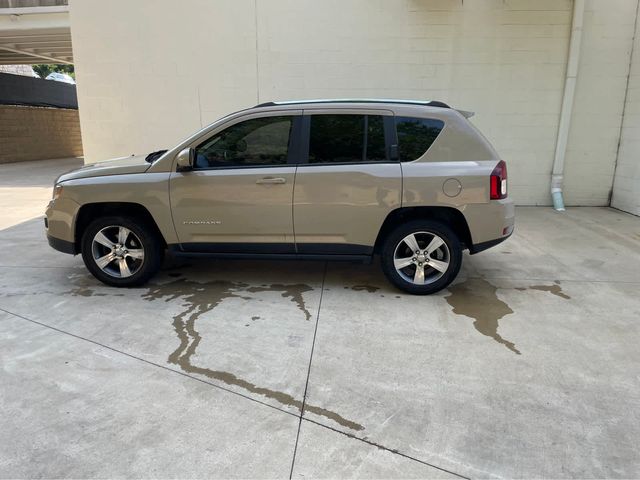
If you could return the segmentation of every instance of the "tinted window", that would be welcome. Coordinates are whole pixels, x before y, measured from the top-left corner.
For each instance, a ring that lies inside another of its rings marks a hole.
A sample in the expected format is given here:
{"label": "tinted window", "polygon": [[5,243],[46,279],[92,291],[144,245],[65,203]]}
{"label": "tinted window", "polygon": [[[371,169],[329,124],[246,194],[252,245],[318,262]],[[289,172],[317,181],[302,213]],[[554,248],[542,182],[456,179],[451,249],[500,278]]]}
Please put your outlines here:
{"label": "tinted window", "polygon": [[311,115],[310,122],[309,163],[352,163],[386,161],[386,156],[383,122],[383,116],[347,115]]}
{"label": "tinted window", "polygon": [[444,122],[440,120],[408,117],[396,117],[396,126],[398,138],[400,161],[412,161],[417,159],[425,153],[434,141],[444,127]]}
{"label": "tinted window", "polygon": [[284,117],[270,117],[254,119],[241,122],[226,129],[198,146],[196,150],[196,168],[202,168],[232,166],[248,166],[277,165],[286,164],[291,130],[294,117],[286,116]]}

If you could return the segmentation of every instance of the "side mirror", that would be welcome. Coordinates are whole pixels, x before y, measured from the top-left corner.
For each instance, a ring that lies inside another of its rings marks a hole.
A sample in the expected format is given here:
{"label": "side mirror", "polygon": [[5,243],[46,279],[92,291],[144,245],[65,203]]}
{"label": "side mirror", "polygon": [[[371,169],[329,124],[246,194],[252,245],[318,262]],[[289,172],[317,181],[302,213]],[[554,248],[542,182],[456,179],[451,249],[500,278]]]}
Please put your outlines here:
{"label": "side mirror", "polygon": [[177,154],[177,158],[176,165],[177,163],[176,171],[180,172],[181,171],[188,171],[192,169],[194,164],[195,152],[194,148],[185,148]]}

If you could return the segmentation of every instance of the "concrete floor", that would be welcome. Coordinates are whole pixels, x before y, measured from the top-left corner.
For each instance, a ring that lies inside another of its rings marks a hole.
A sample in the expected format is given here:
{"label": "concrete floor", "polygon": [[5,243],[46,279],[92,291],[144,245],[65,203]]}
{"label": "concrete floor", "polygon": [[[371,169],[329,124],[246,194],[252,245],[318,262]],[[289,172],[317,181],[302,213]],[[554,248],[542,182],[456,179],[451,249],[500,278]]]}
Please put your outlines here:
{"label": "concrete floor", "polygon": [[[55,252],[46,245],[40,218],[19,223],[12,217],[16,194],[30,197],[27,188],[47,188],[55,170],[69,166],[52,164],[0,167],[0,337],[0,477],[289,477],[431,478],[478,477],[630,478],[640,476],[640,218],[605,208],[574,208],[561,215],[548,208],[518,208],[516,233],[508,242],[476,256],[465,255],[463,270],[452,288],[430,297],[411,297],[391,288],[377,266],[319,262],[169,261],[160,275],[146,288],[124,290],[105,287],[89,276],[80,259]],[[23,206],[20,214],[25,220],[42,212],[46,199],[34,210]]]}

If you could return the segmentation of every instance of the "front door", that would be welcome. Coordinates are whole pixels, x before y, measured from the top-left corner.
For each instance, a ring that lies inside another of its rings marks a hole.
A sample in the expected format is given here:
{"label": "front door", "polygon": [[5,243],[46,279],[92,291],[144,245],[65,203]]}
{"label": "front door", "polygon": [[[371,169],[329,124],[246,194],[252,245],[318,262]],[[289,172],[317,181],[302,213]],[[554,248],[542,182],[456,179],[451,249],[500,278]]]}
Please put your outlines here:
{"label": "front door", "polygon": [[273,253],[289,253],[294,251],[292,202],[296,164],[295,153],[299,149],[291,147],[296,137],[293,133],[300,121],[300,111],[288,111],[268,116],[253,115],[243,118],[217,132],[195,147],[194,170],[172,173],[170,183],[170,196],[174,225],[183,250],[238,253],[267,251]]}

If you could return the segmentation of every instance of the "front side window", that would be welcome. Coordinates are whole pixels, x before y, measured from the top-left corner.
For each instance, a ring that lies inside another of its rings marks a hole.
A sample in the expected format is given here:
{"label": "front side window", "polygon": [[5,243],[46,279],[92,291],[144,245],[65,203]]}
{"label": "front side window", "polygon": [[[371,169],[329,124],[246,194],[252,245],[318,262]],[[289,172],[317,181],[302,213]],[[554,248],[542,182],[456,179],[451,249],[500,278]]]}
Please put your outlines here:
{"label": "front side window", "polygon": [[375,115],[346,115],[319,114],[310,116],[309,163],[358,163],[387,161],[386,154],[383,122],[383,117]]}
{"label": "front side window", "polygon": [[293,120],[293,116],[280,116],[251,119],[234,125],[228,128],[205,141],[196,148],[195,168],[205,168],[243,166],[258,166],[281,165],[286,164]]}
{"label": "front side window", "polygon": [[421,157],[430,147],[444,127],[444,122],[440,120],[423,118],[407,117],[396,117],[395,121],[398,138],[400,161],[412,161]]}

